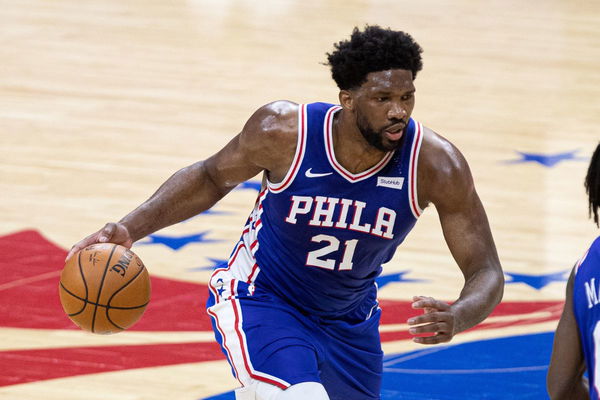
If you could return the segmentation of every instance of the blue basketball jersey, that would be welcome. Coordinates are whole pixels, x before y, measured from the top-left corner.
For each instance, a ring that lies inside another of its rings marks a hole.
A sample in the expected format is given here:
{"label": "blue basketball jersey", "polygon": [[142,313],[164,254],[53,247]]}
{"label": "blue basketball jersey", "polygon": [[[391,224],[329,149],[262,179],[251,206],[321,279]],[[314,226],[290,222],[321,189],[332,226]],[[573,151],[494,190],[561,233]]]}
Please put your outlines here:
{"label": "blue basketball jersey", "polygon": [[[303,312],[327,318],[347,318],[364,320],[377,309],[375,279],[381,273],[382,265],[390,260],[422,212],[417,202],[417,160],[423,136],[423,127],[411,118],[403,136],[401,147],[384,155],[378,163],[367,170],[356,174],[347,170],[337,161],[333,146],[332,125],[335,113],[341,110],[340,106],[323,103],[299,105],[299,127],[296,151],[292,164],[283,180],[279,183],[269,182],[259,196],[241,237],[231,256],[227,272],[243,283],[241,290],[251,293],[257,288],[273,293]],[[216,299],[239,296],[240,290],[234,283],[227,287],[219,286],[219,271],[215,271],[210,286]]]}
{"label": "blue basketball jersey", "polygon": [[595,399],[599,398],[600,391],[598,387],[600,384],[600,367],[595,361],[600,358],[600,236],[594,242],[588,251],[579,262],[576,268],[573,295],[573,302],[574,312],[577,322],[588,371],[589,381],[590,398]]}

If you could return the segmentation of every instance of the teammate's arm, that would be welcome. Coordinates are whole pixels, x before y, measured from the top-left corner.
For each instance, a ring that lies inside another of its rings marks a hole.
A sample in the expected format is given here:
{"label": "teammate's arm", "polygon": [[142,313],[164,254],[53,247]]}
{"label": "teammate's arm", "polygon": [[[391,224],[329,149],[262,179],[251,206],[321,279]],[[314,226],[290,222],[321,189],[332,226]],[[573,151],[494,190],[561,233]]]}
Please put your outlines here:
{"label": "teammate's arm", "polygon": [[451,143],[427,129],[419,161],[418,182],[419,202],[424,205],[431,203],[435,205],[439,216],[444,236],[450,251],[462,272],[465,282],[459,297],[452,305],[429,297],[418,296],[414,298],[413,308],[424,309],[426,314],[409,319],[409,325],[423,325],[411,328],[410,332],[414,334],[433,333],[433,336],[413,338],[417,343],[432,344],[449,341],[454,335],[475,325],[487,317],[502,298],[504,282],[503,274],[485,211],[475,189],[472,176],[467,163],[462,155]]}
{"label": "teammate's arm", "polygon": [[574,270],[567,283],[566,298],[563,311],[556,330],[550,364],[547,376],[547,388],[549,396],[553,400],[567,399],[571,400],[588,399],[589,397],[587,386],[587,381],[583,375],[586,369],[577,324],[573,310],[573,300]]}
{"label": "teammate's arm", "polygon": [[262,107],[251,116],[240,133],[216,154],[205,160],[197,162],[178,171],[162,184],[151,197],[117,223],[110,223],[73,246],[68,254],[67,259],[82,248],[97,242],[108,242],[120,244],[129,247],[136,241],[158,230],[191,217],[210,208],[239,184],[253,177],[262,171],[266,171],[272,179],[282,178],[290,164],[295,150],[297,122],[297,104],[280,101]]}

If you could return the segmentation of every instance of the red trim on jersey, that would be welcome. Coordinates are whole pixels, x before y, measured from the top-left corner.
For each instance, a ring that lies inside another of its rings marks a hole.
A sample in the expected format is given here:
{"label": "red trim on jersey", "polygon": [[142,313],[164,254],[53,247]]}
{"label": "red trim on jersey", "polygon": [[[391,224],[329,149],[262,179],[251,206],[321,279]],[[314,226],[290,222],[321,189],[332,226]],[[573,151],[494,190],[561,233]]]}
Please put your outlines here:
{"label": "red trim on jersey", "polygon": [[413,141],[413,150],[411,155],[410,178],[411,192],[410,205],[415,215],[418,217],[421,215],[418,204],[417,187],[416,188],[417,172],[416,168],[418,155],[417,153],[420,147],[420,142],[422,133],[421,128],[421,124],[415,122],[417,126],[417,130],[416,135]]}
{"label": "red trim on jersey", "polygon": [[234,298],[235,296],[235,291],[236,279],[231,279],[230,282],[230,296],[226,299],[230,300]]}
{"label": "red trim on jersey", "polygon": [[257,197],[255,203],[255,207],[259,202],[261,197],[265,194],[268,189],[266,186],[262,191],[260,191]]}
{"label": "red trim on jersey", "polygon": [[250,284],[251,283],[254,276],[259,267],[257,263],[255,263],[251,271],[250,275],[249,275],[246,283]]}
{"label": "red trim on jersey", "polygon": [[298,142],[299,149],[297,149],[296,154],[287,176],[283,183],[277,185],[277,186],[274,185],[269,189],[274,192],[279,192],[286,188],[295,177],[302,161],[305,150],[306,136],[305,127],[305,123],[306,105],[300,105],[300,110],[301,116],[300,121],[300,129],[299,131],[300,139]]}
{"label": "red trim on jersey", "polygon": [[288,386],[277,381],[263,376],[258,375],[253,373],[248,356],[246,352],[246,347],[245,343],[240,327],[239,307],[236,300],[234,298],[231,302],[235,316],[235,323],[234,327],[239,340],[242,352],[244,363],[246,370],[250,376],[254,379],[265,382],[278,387],[284,390],[288,388]]}
{"label": "red trim on jersey", "polygon": [[353,183],[367,178],[379,172],[387,163],[391,159],[393,152],[389,152],[374,166],[369,169],[358,174],[353,174],[348,171],[336,161],[333,145],[332,134],[332,119],[335,112],[342,108],[338,106],[334,106],[328,110],[325,120],[324,132],[327,156],[333,168],[341,175],[349,181]]}
{"label": "red trim on jersey", "polygon": [[246,247],[243,243],[239,243],[241,244],[237,247],[235,252],[228,262],[228,266],[226,270],[227,270],[231,267],[238,255],[241,249]]}

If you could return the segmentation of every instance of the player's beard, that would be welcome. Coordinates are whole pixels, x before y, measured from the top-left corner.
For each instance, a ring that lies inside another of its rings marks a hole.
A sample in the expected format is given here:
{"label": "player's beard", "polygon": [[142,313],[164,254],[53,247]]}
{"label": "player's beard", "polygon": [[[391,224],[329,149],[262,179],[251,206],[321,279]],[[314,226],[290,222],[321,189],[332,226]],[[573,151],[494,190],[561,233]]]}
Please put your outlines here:
{"label": "player's beard", "polygon": [[[374,129],[365,117],[357,109],[356,118],[357,126],[364,139],[372,146],[379,150],[387,152],[392,151],[400,147],[403,141],[402,139],[404,136],[400,139],[395,141],[388,140],[385,136],[385,128],[378,132]],[[401,122],[398,121],[394,123]]]}

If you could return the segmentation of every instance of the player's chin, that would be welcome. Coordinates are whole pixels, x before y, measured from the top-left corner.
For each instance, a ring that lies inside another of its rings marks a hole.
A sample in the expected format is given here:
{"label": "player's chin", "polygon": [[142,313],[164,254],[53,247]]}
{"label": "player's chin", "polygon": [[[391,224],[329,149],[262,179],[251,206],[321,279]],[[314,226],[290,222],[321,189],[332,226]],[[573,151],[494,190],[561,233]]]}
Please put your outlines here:
{"label": "player's chin", "polygon": [[391,151],[395,150],[400,147],[401,141],[400,139],[395,140],[391,140],[384,136],[383,140],[381,142],[381,150],[387,151]]}

